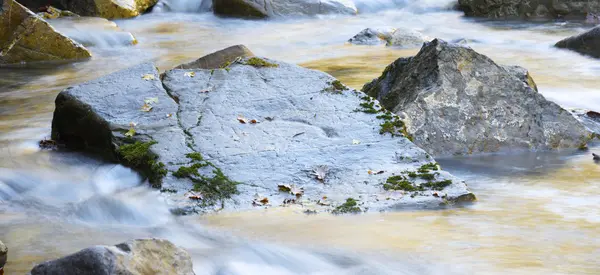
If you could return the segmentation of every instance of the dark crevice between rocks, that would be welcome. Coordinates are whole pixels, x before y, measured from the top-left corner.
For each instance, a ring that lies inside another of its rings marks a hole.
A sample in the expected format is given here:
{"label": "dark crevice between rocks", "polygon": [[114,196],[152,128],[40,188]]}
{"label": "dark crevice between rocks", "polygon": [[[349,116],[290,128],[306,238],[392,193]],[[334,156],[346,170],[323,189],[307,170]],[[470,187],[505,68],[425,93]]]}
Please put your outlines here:
{"label": "dark crevice between rocks", "polygon": [[195,153],[197,151],[194,149],[195,143],[195,142],[192,135],[189,131],[190,130],[185,128],[182,121],[181,120],[181,114],[182,110],[181,105],[179,101],[179,97],[178,97],[172,93],[164,83],[161,76],[161,84],[163,88],[166,92],[169,97],[170,97],[177,103],[178,107],[176,115],[177,123],[179,128],[181,129],[185,136],[186,142],[186,146]]}

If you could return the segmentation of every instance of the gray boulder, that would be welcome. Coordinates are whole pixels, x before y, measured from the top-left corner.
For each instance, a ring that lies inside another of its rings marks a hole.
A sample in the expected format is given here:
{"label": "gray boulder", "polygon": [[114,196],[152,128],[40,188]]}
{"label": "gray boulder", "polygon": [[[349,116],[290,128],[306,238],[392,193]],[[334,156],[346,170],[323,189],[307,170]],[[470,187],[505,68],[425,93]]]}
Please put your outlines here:
{"label": "gray boulder", "polygon": [[97,275],[130,274],[142,275],[163,274],[175,274],[190,275],[194,274],[191,259],[188,252],[166,240],[156,239],[137,239],[113,246],[97,246],[88,248],[56,260],[48,261],[35,266],[31,271],[31,275],[78,275],[82,274]]}
{"label": "gray boulder", "polygon": [[575,109],[577,110],[571,110],[571,111],[575,116],[589,131],[593,132],[596,138],[600,138],[600,113],[595,111],[587,110]]}
{"label": "gray boulder", "polygon": [[[225,208],[232,209],[246,209],[294,204],[329,212],[349,198],[357,199],[360,209],[378,210],[393,207],[437,206],[455,201],[469,201],[475,198],[463,182],[433,165],[434,159],[403,136],[402,123],[398,117],[381,109],[376,101],[355,90],[351,90],[327,74],[293,65],[254,57],[241,59],[222,69],[176,69],[165,72],[159,81],[155,67],[151,64],[144,64],[62,91],[57,98],[53,122],[52,138],[72,148],[100,153],[109,159],[134,168],[142,173],[158,188],[161,184],[169,201],[179,213]],[[150,99],[152,110],[141,111],[145,99]]]}
{"label": "gray boulder", "polygon": [[349,43],[359,45],[377,45],[384,44],[387,46],[393,46],[407,48],[421,47],[423,43],[428,41],[428,38],[414,30],[402,28],[376,29],[367,28],[348,40]]}
{"label": "gray boulder", "polygon": [[598,26],[581,34],[570,37],[562,40],[556,43],[554,47],[569,49],[580,53],[586,55],[591,56],[596,58],[600,58],[600,26]]}
{"label": "gray boulder", "polygon": [[493,0],[458,0],[458,8],[463,11],[468,16],[509,19],[514,18],[556,18],[560,17],[565,18],[573,18],[584,19],[590,13],[598,13],[600,10],[600,1],[594,0],[538,0],[534,1],[530,0],[507,0],[503,1]]}
{"label": "gray boulder", "polygon": [[416,56],[408,58],[400,58],[386,68],[382,76],[365,85],[363,91],[380,100],[384,106],[404,119],[407,125],[407,131],[413,138],[414,142],[433,155],[460,155],[481,152],[494,152],[504,149],[538,149],[577,148],[586,144],[590,137],[590,132],[576,120],[573,116],[558,105],[546,99],[535,90],[535,84],[524,68],[499,66],[487,57],[476,52],[466,46],[452,44],[436,39],[424,46]]}
{"label": "gray boulder", "polygon": [[230,64],[234,61],[240,58],[249,57],[255,56],[248,48],[243,45],[236,45],[218,51],[207,55],[189,63],[180,65],[175,68],[180,69],[217,69],[225,67]]}
{"label": "gray boulder", "polygon": [[91,57],[91,53],[80,44],[67,37],[52,27],[44,20],[14,0],[3,0],[0,10],[0,64],[8,64],[34,62],[83,59]]}
{"label": "gray boulder", "polygon": [[8,250],[6,246],[1,240],[0,242],[0,271],[2,271],[2,270],[5,265],[7,261],[7,258]]}
{"label": "gray boulder", "polygon": [[353,15],[358,12],[352,1],[342,0],[279,0],[275,1],[271,0],[213,0],[213,10],[216,15],[247,18],[285,17],[294,16],[311,16],[323,14],[346,14]]}

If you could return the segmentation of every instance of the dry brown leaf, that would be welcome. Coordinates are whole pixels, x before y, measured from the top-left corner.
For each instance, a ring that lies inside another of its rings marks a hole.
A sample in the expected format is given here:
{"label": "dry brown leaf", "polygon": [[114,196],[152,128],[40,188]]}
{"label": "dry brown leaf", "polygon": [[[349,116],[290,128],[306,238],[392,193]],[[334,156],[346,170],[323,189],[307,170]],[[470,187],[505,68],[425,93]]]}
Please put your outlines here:
{"label": "dry brown leaf", "polygon": [[290,191],[290,193],[298,198],[301,197],[304,193],[304,189],[300,187],[297,187],[292,185],[292,187]]}
{"label": "dry brown leaf", "polygon": [[240,123],[245,124],[247,123],[247,119],[240,115],[241,116],[237,116],[239,117],[237,118]]}
{"label": "dry brown leaf", "polygon": [[149,104],[145,103],[141,108],[142,111],[146,112],[150,112],[153,108],[153,106]]}
{"label": "dry brown leaf", "polygon": [[249,121],[251,122],[249,123],[253,124],[257,124],[259,122],[255,119],[253,119]]}
{"label": "dry brown leaf", "polygon": [[278,190],[284,192],[291,192],[292,188],[290,185],[284,184],[280,184],[282,185],[278,185]]}

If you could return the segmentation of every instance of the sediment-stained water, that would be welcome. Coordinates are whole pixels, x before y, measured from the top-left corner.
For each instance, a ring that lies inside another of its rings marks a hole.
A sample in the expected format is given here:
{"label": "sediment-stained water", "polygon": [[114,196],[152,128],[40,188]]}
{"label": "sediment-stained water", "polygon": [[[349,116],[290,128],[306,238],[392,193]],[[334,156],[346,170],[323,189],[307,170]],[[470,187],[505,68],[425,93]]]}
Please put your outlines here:
{"label": "sediment-stained water", "polygon": [[[97,36],[85,34],[85,30],[69,30],[89,42],[94,57],[89,61],[70,64],[49,64],[0,68],[0,239],[10,247],[7,274],[24,274],[40,261],[58,257],[92,245],[118,243],[130,238],[165,237],[190,250],[198,274],[600,274],[600,165],[592,161],[588,152],[521,153],[454,158],[438,160],[446,170],[465,179],[480,201],[470,206],[434,211],[402,211],[351,216],[307,215],[299,208],[272,209],[238,213],[221,213],[200,217],[172,217],[157,191],[141,186],[136,174],[120,166],[108,165],[80,154],[39,151],[37,141],[49,137],[55,95],[62,89],[151,59],[163,70],[234,44],[246,44],[255,54],[328,72],[355,89],[379,75],[385,66],[397,58],[414,55],[419,50],[349,45],[345,41],[366,27],[411,27],[428,36],[449,40],[466,39],[470,47],[501,64],[520,65],[529,69],[542,94],[565,107],[598,109],[600,105],[600,61],[551,47],[556,41],[591,27],[577,22],[494,22],[466,19],[458,12],[445,10],[452,1],[411,1],[362,0],[355,3],[363,12],[357,16],[336,16],[258,21],[218,18],[209,13],[150,13],[134,19],[116,21],[121,30],[112,36],[109,30]],[[139,43],[135,45],[122,44],[123,32],[131,32]],[[70,28],[63,22],[56,22],[57,27]],[[102,28],[89,23],[90,29]],[[600,147],[591,147],[591,151],[600,151]]]}

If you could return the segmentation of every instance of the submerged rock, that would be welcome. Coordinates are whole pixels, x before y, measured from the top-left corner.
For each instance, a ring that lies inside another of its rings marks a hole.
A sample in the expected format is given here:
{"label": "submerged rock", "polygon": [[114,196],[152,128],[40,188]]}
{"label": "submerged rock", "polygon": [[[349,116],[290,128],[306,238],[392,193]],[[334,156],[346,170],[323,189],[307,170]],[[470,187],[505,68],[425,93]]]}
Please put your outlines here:
{"label": "submerged rock", "polygon": [[393,46],[409,48],[414,47],[420,47],[423,43],[428,41],[428,39],[420,33],[414,30],[401,28],[397,29],[391,28],[387,30],[380,30],[367,28],[348,40],[349,43],[360,45],[377,45],[384,44],[387,46]]}
{"label": "submerged rock", "polygon": [[353,15],[358,12],[352,1],[342,0],[279,0],[275,1],[271,0],[213,0],[213,9],[215,14],[225,16],[249,18],[283,17],[290,16],[308,16],[324,14],[348,14]]}
{"label": "submerged rock", "polygon": [[43,61],[66,60],[84,59],[91,57],[91,53],[80,44],[65,36],[56,30],[40,17],[13,0],[4,0],[0,14],[0,64],[8,64]]}
{"label": "submerged rock", "polygon": [[497,18],[571,18],[584,19],[590,13],[598,13],[600,10],[600,1],[576,0],[548,0],[542,1],[520,0],[503,1],[491,0],[458,0],[458,8],[463,11],[468,16]]}
{"label": "submerged rock", "polygon": [[[72,148],[92,151],[141,171],[157,188],[161,184],[172,205],[180,208],[176,213],[186,213],[214,208],[243,209],[294,204],[329,210],[353,197],[363,210],[376,210],[399,206],[436,206],[458,200],[475,200],[464,182],[439,169],[431,157],[403,136],[400,118],[382,110],[377,102],[357,91],[351,90],[327,74],[290,64],[253,57],[239,60],[222,69],[176,69],[165,72],[160,79],[153,64],[143,64],[63,91],[57,97],[52,129],[52,138]],[[327,203],[321,202],[327,196]]]}
{"label": "submerged rock", "polygon": [[148,275],[155,274],[175,274],[190,275],[194,274],[192,267],[192,262],[188,253],[183,249],[176,246],[167,240],[155,239],[138,239],[111,246],[97,246],[88,248],[62,258],[42,263],[34,267],[31,272],[31,275],[67,275],[92,274],[97,275],[130,274]]}
{"label": "submerged rock", "polygon": [[218,51],[207,55],[189,63],[177,66],[177,69],[217,69],[225,67],[232,63],[234,61],[241,58],[255,56],[248,48],[243,45],[236,45]]}
{"label": "submerged rock", "polygon": [[386,68],[381,77],[363,86],[363,91],[380,100],[386,108],[405,118],[408,133],[413,136],[415,143],[434,155],[458,155],[482,152],[494,152],[503,149],[538,149],[577,148],[585,144],[590,139],[590,132],[575,119],[570,113],[535,91],[535,84],[525,69],[516,67],[505,67],[498,65],[488,58],[465,46],[452,44],[437,39],[425,45],[416,56],[408,58],[400,58]]}
{"label": "submerged rock", "polygon": [[599,26],[578,35],[573,36],[562,40],[556,43],[554,47],[569,49],[580,53],[586,55],[591,56],[596,58],[600,58],[600,26]]}
{"label": "submerged rock", "polygon": [[156,4],[159,0],[79,0],[59,0],[62,7],[82,16],[91,16],[102,17],[110,19],[121,18],[128,18],[138,16]]}

